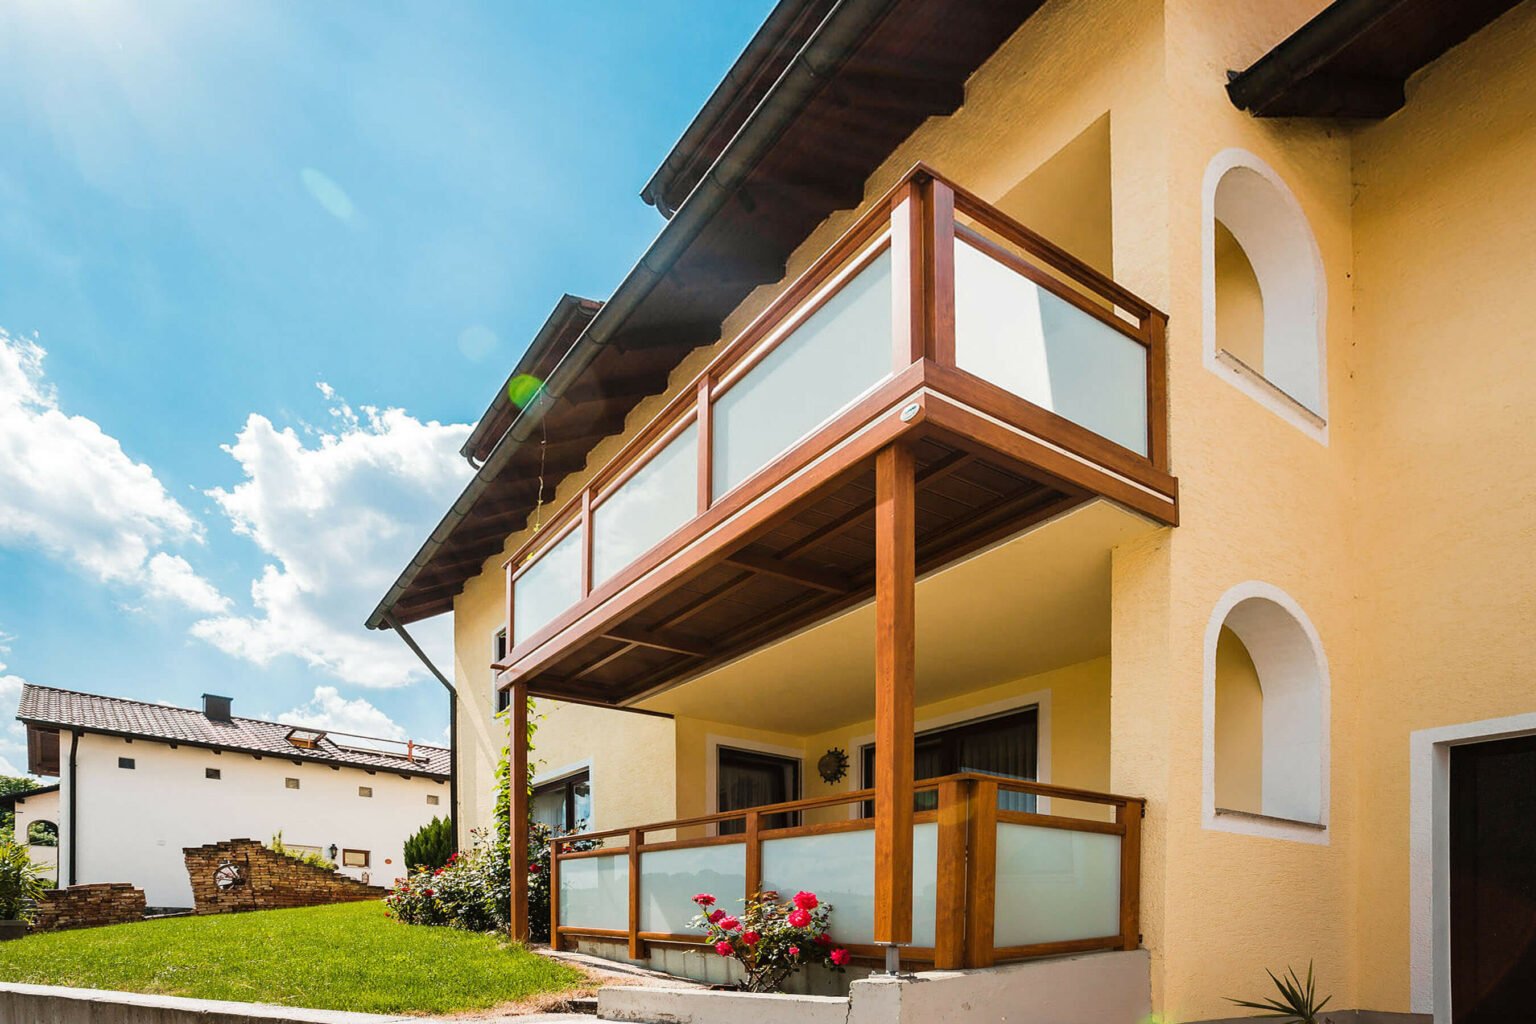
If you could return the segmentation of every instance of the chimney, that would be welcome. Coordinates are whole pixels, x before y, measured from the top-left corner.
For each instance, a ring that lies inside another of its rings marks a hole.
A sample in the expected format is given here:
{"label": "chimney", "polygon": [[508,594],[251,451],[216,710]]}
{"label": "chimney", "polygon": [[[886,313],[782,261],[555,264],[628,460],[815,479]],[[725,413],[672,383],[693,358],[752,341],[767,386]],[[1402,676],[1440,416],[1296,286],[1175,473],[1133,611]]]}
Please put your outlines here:
{"label": "chimney", "polygon": [[231,721],[232,715],[232,698],[204,693],[202,697],[203,703],[203,713],[210,721],[227,722]]}

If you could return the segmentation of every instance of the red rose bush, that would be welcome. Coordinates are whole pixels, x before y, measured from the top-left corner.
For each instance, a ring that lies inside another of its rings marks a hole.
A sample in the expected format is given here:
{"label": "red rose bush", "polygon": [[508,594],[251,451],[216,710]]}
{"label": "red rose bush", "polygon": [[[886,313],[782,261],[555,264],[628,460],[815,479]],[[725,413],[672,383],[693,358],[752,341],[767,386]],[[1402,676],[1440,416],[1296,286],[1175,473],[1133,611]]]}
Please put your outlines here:
{"label": "red rose bush", "polygon": [[785,902],[777,892],[768,891],[744,902],[745,908],[738,918],[716,906],[717,899],[709,893],[697,893],[691,900],[700,908],[691,925],[705,931],[706,941],[718,955],[738,959],[746,976],[741,987],[750,992],[780,992],[785,982],[805,965],[814,964],[841,973],[852,957],[846,949],[834,946],[827,932],[832,906],[821,902],[814,893],[800,892]]}

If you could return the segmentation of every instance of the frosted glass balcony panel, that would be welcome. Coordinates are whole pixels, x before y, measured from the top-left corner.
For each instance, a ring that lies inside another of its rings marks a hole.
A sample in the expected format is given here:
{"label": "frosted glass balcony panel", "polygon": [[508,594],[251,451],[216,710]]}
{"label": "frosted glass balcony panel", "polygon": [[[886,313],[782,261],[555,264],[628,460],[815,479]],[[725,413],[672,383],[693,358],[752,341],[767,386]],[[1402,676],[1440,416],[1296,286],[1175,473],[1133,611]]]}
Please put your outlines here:
{"label": "frosted glass balcony panel", "polygon": [[1119,876],[1121,836],[999,822],[997,840],[994,945],[1003,947],[1111,936],[1119,933]]}
{"label": "frosted glass balcony panel", "polygon": [[959,367],[1140,454],[1148,454],[1146,350],[1136,341],[1043,288],[958,237],[955,243],[956,362]]}
{"label": "frosted glass balcony panel", "polygon": [[690,921],[700,910],[690,899],[699,892],[711,893],[728,913],[740,914],[745,888],[745,844],[732,844],[641,853],[641,932],[687,934],[691,932]]}
{"label": "frosted glass balcony panel", "polygon": [[[856,831],[767,840],[762,847],[763,888],[777,891],[786,898],[801,890],[815,892],[820,900],[833,905],[829,932],[838,943],[867,944],[873,941],[874,909],[874,832],[869,829]],[[914,826],[913,878],[913,945],[930,947],[934,944],[937,870],[937,826],[931,822]]]}
{"label": "frosted glass balcony panel", "polygon": [[682,431],[621,486],[602,499],[593,512],[593,585],[601,584],[692,518],[697,512],[698,476],[697,426],[691,426]]}
{"label": "frosted glass balcony panel", "polygon": [[629,865],[627,851],[622,851],[614,855],[561,861],[559,867],[559,919],[562,926],[628,930]]}
{"label": "frosted glass balcony panel", "polygon": [[875,258],[718,399],[714,406],[713,495],[719,497],[751,476],[892,373],[892,304],[890,255],[888,251]]}
{"label": "frosted glass balcony panel", "polygon": [[546,551],[514,582],[513,623],[514,644],[526,639],[576,603],[581,595],[582,553],[581,531],[574,530]]}

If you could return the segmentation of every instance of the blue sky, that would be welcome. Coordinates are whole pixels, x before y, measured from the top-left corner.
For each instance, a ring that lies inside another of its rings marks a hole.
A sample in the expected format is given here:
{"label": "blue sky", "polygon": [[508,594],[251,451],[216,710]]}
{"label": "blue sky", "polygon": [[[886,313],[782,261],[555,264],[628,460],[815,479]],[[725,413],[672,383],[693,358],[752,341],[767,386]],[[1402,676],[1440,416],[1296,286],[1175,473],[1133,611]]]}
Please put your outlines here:
{"label": "blue sky", "polygon": [[[441,740],[447,722],[442,694],[393,637],[363,634],[360,622],[464,482],[457,446],[562,291],[604,298],[662,224],[637,193],[772,5],[767,1],[365,3],[15,0],[0,7],[0,122],[9,146],[0,174],[0,715],[9,721],[22,680],[186,705],[208,690],[233,695],[237,714],[299,716],[333,726]],[[0,729],[0,771],[25,765],[18,729]],[[422,629],[447,667],[446,618]]]}

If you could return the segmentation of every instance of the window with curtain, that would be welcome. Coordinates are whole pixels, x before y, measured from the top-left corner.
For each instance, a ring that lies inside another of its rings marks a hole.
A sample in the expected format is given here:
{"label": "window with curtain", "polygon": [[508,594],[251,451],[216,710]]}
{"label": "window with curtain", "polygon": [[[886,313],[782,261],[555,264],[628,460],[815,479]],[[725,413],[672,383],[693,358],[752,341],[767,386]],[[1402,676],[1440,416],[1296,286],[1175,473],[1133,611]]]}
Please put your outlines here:
{"label": "window with curtain", "polygon": [[[1021,711],[918,734],[915,739],[914,778],[919,781],[957,773],[981,773],[1032,781],[1037,778],[1038,736],[1038,708],[1031,707]],[[999,794],[999,808],[1003,810],[1034,812],[1036,800],[1032,794],[1004,792]],[[870,743],[862,748],[863,776],[866,785],[873,785],[875,746]],[[937,805],[937,794],[931,791],[915,795],[915,810],[934,810]],[[865,817],[873,817],[873,802],[865,802]]]}
{"label": "window with curtain", "polygon": [[590,772],[584,771],[534,787],[529,811],[534,822],[545,824],[559,831],[566,832],[585,827],[591,819],[591,799]]}
{"label": "window with curtain", "polygon": [[[722,746],[718,748],[717,809],[723,812],[797,800],[800,795],[800,760]],[[799,814],[775,814],[762,818],[761,829],[793,827],[799,823]],[[721,822],[719,834],[733,834],[743,832],[746,825],[742,821]]]}

